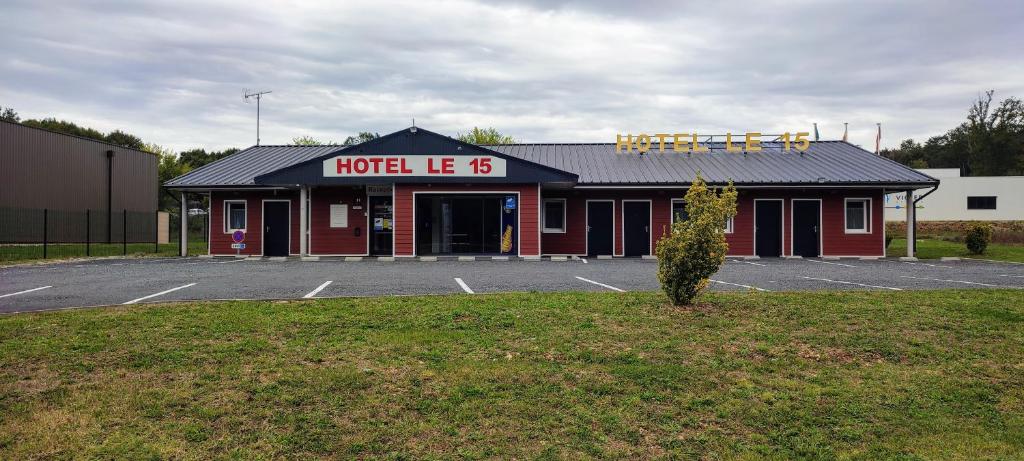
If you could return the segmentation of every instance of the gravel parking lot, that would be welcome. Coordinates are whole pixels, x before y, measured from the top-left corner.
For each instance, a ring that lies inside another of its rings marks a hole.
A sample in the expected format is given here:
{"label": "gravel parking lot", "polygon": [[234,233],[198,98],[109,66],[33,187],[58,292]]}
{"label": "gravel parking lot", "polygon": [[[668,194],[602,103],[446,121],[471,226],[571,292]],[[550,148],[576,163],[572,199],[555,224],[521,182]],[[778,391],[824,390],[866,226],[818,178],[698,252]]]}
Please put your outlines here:
{"label": "gravel parking lot", "polygon": [[[0,268],[0,313],[6,313],[178,300],[240,299],[293,299],[307,297],[327,297],[528,291],[616,291],[657,290],[656,261],[636,259],[571,259],[567,261],[423,261],[413,260],[379,261],[367,258],[361,261],[325,260],[318,261],[247,259],[166,258],[162,259],[111,259]],[[811,290],[904,290],[950,288],[1024,288],[1024,265],[976,260],[938,261],[784,259],[729,260],[713,278],[712,290],[804,291]]]}

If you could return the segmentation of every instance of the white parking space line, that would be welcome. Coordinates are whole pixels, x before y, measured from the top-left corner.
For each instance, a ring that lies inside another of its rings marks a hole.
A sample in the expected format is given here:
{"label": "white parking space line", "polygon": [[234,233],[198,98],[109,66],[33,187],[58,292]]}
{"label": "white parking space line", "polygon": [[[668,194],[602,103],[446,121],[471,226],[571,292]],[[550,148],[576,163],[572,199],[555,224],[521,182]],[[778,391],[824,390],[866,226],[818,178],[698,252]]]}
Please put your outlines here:
{"label": "white parking space line", "polygon": [[469,294],[473,294],[475,293],[461,278],[455,277],[454,279],[459,286],[467,293]]}
{"label": "white parking space line", "polygon": [[757,266],[763,267],[767,267],[767,265],[765,264],[758,263],[747,261],[729,260],[735,263],[742,263]]}
{"label": "white parking space line", "polygon": [[1004,288],[1013,288],[1020,289],[1023,287],[1001,285],[978,282],[966,281],[962,280],[942,279],[925,277],[921,277],[909,276],[902,275],[899,277],[905,278],[922,280],[941,281],[943,282],[958,283],[976,285],[982,286]]}
{"label": "white parking space line", "polygon": [[592,280],[588,279],[578,276],[575,277],[575,278],[582,281],[603,287],[614,291],[621,292],[625,292],[625,290],[609,285]]}
{"label": "white parking space line", "polygon": [[213,263],[222,264],[233,263],[245,261],[247,259],[239,258],[237,259],[226,261],[221,261],[215,262]]}
{"label": "white parking space line", "polygon": [[169,293],[196,285],[196,283],[192,283],[177,287],[167,290],[149,295],[129,301],[122,303],[124,305],[128,305],[132,304],[148,299],[163,295]]}
{"label": "white parking space line", "polygon": [[1001,277],[1021,278],[1024,278],[1024,275],[1018,275],[1004,274],[1000,274]]}
{"label": "white parking space line", "polygon": [[1000,263],[1020,265],[1024,265],[1024,262],[1005,261],[999,260],[986,259],[978,258],[966,257],[965,260],[981,261],[995,263]]}
{"label": "white parking space line", "polygon": [[582,262],[582,263],[587,264],[588,262],[586,258],[580,258]]}
{"label": "white parking space line", "polygon": [[901,288],[864,284],[853,282],[820,278],[801,276],[801,278],[811,280],[815,280],[828,282],[832,283],[852,285],[865,287],[872,288],[884,289],[896,291],[902,291]]}
{"label": "white parking space line", "polygon": [[927,263],[916,262],[902,261],[903,264],[918,265],[922,265],[931,267],[946,268],[952,268],[949,266],[945,266]]}
{"label": "white parking space line", "polygon": [[320,285],[310,292],[303,296],[303,298],[312,298],[332,283],[332,281],[327,281]]}
{"label": "white parking space line", "polygon": [[853,265],[840,263],[810,259],[805,259],[805,261],[807,261],[824,264],[836,265],[845,267],[849,267],[853,268],[858,267]]}
{"label": "white parking space line", "polygon": [[33,292],[50,288],[52,288],[52,286],[41,286],[43,287],[39,287],[8,294],[0,295],[0,298],[3,298]]}
{"label": "white parking space line", "polygon": [[722,281],[713,279],[708,279],[712,282],[720,284],[741,287],[749,289],[753,289],[758,291],[767,292],[771,290],[769,290],[758,287]]}

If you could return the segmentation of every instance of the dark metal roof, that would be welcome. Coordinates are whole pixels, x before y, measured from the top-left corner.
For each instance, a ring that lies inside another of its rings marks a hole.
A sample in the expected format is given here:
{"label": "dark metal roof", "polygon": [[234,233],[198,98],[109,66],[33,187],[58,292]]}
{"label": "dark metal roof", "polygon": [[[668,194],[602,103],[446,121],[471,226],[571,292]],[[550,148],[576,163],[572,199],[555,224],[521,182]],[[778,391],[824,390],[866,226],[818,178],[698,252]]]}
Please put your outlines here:
{"label": "dark metal roof", "polygon": [[837,184],[858,185],[938,185],[938,180],[898,163],[842,141],[820,141],[811,143],[810,148],[802,154],[795,150],[783,151],[778,143],[765,143],[762,151],[745,154],[725,151],[724,143],[710,143],[711,152],[689,154],[672,152],[669,145],[664,153],[659,153],[656,147],[641,156],[636,151],[615,153],[615,143],[587,144],[517,144],[484,146],[491,150],[577,174],[581,185],[690,184],[699,171],[706,181],[713,184],[723,184],[732,181],[736,184],[761,185]]}
{"label": "dark metal roof", "polygon": [[[724,184],[731,181],[738,185],[867,185],[921,187],[937,185],[939,180],[843,141],[814,141],[806,152],[782,151],[780,143],[764,142],[762,151],[745,154],[725,151],[723,143],[707,143],[712,152],[686,154],[672,152],[668,146],[665,153],[659,153],[656,148],[645,154],[631,153],[615,153],[615,143],[578,144],[517,144],[480,146],[501,154],[578,175],[578,185],[685,185],[691,183],[698,171],[709,184]],[[197,188],[243,186],[257,186],[254,178],[346,149],[351,146],[255,146],[242,151],[167,182],[166,187]]]}
{"label": "dark metal roof", "polygon": [[275,171],[333,152],[339,151],[348,147],[335,145],[321,146],[264,145],[251,147],[219,160],[203,166],[167,182],[166,187],[204,187],[255,186],[254,177]]}

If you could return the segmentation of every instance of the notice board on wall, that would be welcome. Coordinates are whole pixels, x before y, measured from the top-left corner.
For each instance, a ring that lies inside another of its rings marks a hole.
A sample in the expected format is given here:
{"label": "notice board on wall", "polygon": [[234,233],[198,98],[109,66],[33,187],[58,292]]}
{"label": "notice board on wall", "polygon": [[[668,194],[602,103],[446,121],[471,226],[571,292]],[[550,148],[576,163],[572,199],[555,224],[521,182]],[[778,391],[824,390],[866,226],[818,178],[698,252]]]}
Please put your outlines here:
{"label": "notice board on wall", "polygon": [[330,204],[330,228],[343,228],[348,227],[348,205],[344,204]]}

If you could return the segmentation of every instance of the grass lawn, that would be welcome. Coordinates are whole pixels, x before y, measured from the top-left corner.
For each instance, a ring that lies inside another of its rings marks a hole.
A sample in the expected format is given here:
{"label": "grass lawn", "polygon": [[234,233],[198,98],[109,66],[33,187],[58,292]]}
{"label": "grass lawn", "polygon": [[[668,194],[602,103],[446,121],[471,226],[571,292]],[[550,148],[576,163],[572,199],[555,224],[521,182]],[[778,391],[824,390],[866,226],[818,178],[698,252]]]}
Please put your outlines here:
{"label": "grass lawn", "polygon": [[[917,247],[918,253],[917,257],[924,259],[935,259],[945,256],[969,257],[1018,262],[1024,262],[1024,245],[1001,244],[990,243],[985,253],[981,255],[973,255],[969,253],[963,243],[934,239],[919,239]],[[906,256],[906,239],[893,239],[886,253],[891,257]]]}
{"label": "grass lawn", "polygon": [[703,458],[1020,459],[1024,450],[1024,296],[1019,290],[973,290],[967,291],[710,294],[699,308],[671,309],[658,293],[581,293],[369,298],[283,302],[232,302],[120,307],[0,317],[0,459],[56,458],[180,459],[355,458],[432,459],[473,458]]}
{"label": "grass lawn", "polygon": [[[43,260],[43,245],[0,245],[0,264],[7,263],[19,263]],[[154,252],[154,243],[128,243],[126,253],[130,256],[177,256],[179,245],[176,243],[159,245],[159,252]],[[86,244],[50,244],[47,249],[47,256],[46,260],[57,259],[81,258],[86,257]],[[124,248],[122,243],[108,244],[94,244],[90,245],[89,252],[92,257],[111,256],[120,256],[124,254]],[[207,254],[207,242],[189,240],[189,255]]]}

